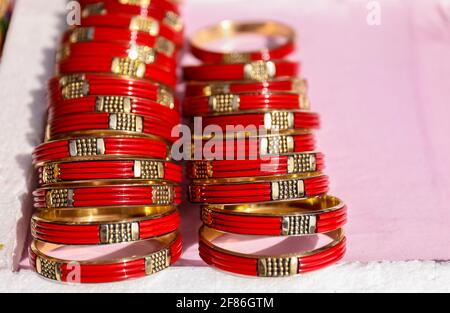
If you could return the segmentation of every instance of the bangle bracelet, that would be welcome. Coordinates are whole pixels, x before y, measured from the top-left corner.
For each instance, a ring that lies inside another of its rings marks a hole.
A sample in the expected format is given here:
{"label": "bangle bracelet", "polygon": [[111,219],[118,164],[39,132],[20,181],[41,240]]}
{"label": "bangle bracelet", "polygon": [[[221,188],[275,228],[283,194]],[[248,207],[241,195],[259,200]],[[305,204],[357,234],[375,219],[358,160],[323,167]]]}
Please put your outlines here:
{"label": "bangle bracelet", "polygon": [[39,168],[39,184],[53,184],[61,182],[74,181],[97,180],[125,180],[129,181],[150,180],[164,180],[177,183],[181,183],[182,179],[182,169],[179,165],[169,162],[153,160],[141,160],[137,161],[129,160],[111,161],[88,161],[60,163],[46,163]]}
{"label": "bangle bracelet", "polygon": [[[178,47],[183,46],[183,34],[182,29],[183,27],[181,21],[178,16],[167,12],[171,15],[174,19],[169,22],[172,24],[168,24],[166,19],[162,22],[152,17],[138,16],[133,16],[121,14],[110,14],[82,17],[81,22],[82,27],[103,27],[121,29],[130,31],[138,37],[142,34],[147,34],[154,37],[159,36],[166,38],[172,42]],[[69,37],[70,31],[64,35],[64,41],[67,41]],[[72,28],[72,30],[76,30],[77,28]]]}
{"label": "bangle bracelet", "polygon": [[347,216],[346,212],[346,208],[342,201],[332,196],[323,196],[300,201],[276,204],[266,204],[256,205],[244,204],[232,206],[204,206],[202,209],[202,220],[204,224],[211,228],[224,232],[249,235],[292,236],[315,234],[318,233],[325,233],[339,229],[345,225]]}
{"label": "bangle bracelet", "polygon": [[140,60],[146,64],[154,64],[170,71],[175,71],[177,66],[173,55],[168,55],[156,48],[141,45],[101,42],[78,42],[80,43],[68,44],[63,45],[58,54],[58,62],[63,62],[71,58],[76,58],[97,57],[101,58],[124,57]]}
{"label": "bangle bracelet", "polygon": [[[260,60],[282,59],[295,50],[295,39],[296,35],[294,30],[290,27],[277,22],[258,22],[254,23],[240,22],[225,20],[218,24],[211,27],[204,28],[194,33],[190,41],[190,50],[193,55],[205,63],[241,63]],[[265,36],[267,39],[281,37],[285,38],[285,42],[273,48],[266,48],[259,51],[239,52],[230,52],[214,51],[208,50],[205,46],[210,42],[221,39],[239,35],[240,34],[256,34]]]}
{"label": "bangle bracelet", "polygon": [[119,58],[121,57],[108,58],[88,57],[84,58],[74,58],[64,61],[59,64],[59,72],[62,74],[73,74],[81,72],[91,72],[109,73],[127,76],[134,78],[145,78],[170,87],[175,89],[176,83],[176,76],[174,72],[169,72],[153,64],[146,64],[139,60],[135,60],[128,58]]}
{"label": "bangle bracelet", "polygon": [[[107,212],[97,211],[98,208],[77,210],[73,209],[64,209],[42,210],[34,214],[31,221],[31,232],[34,238],[44,242],[68,245],[89,245],[112,244],[122,243],[146,240],[154,237],[158,237],[175,231],[179,227],[180,221],[180,217],[178,212],[175,207],[128,207],[126,212],[120,208],[108,208]],[[95,219],[91,218],[95,214]]]}
{"label": "bangle bracelet", "polygon": [[221,94],[205,97],[196,97],[186,98],[184,102],[184,108],[183,112],[188,116],[231,113],[233,112],[252,111],[279,110],[292,110],[301,109],[308,110],[310,106],[308,99],[304,94],[300,95],[295,93],[285,93],[265,93]]}
{"label": "bangle bracelet", "polygon": [[179,123],[169,124],[161,124],[161,121],[157,118],[150,117],[126,113],[91,113],[89,114],[75,114],[68,117],[62,117],[49,121],[50,127],[50,138],[54,139],[71,134],[88,134],[88,131],[99,130],[97,131],[105,130],[114,131],[118,134],[146,134],[159,137],[170,142],[176,141],[171,134],[172,129]]}
{"label": "bangle bracelet", "polygon": [[223,81],[206,83],[204,82],[188,82],[186,85],[186,97],[206,96],[206,97],[223,94],[258,93],[287,92],[293,92],[299,94],[306,95],[308,90],[308,85],[306,79],[288,78],[275,79],[275,80],[259,82],[232,81],[224,82]]}
{"label": "bangle bracelet", "polygon": [[35,148],[33,155],[33,165],[41,165],[45,162],[56,161],[71,161],[94,160],[113,158],[117,159],[121,157],[132,157],[134,156],[161,159],[165,159],[169,158],[169,152],[167,144],[162,141],[150,138],[128,137],[120,137],[84,137],[61,140],[52,141],[44,143]]}
{"label": "bangle bracelet", "polygon": [[282,156],[274,156],[262,159],[230,160],[198,161],[189,162],[187,168],[188,176],[191,180],[204,179],[217,179],[239,177],[255,177],[273,175],[306,174],[321,172],[324,168],[324,158],[322,153],[299,153]]}
{"label": "bangle bracelet", "polygon": [[292,77],[298,75],[299,62],[283,61],[278,61],[255,61],[248,63],[222,64],[213,64],[193,66],[188,66],[184,67],[184,76],[185,80],[203,81],[232,80],[241,80],[264,81],[279,77]]}
{"label": "bangle bracelet", "polygon": [[49,82],[50,103],[54,103],[66,99],[80,98],[90,95],[97,95],[101,96],[108,95],[112,95],[126,97],[136,97],[148,99],[173,109],[178,109],[178,102],[174,97],[172,92],[165,87],[147,80],[116,76],[117,75],[91,74],[77,74],[52,78]]}
{"label": "bangle bracelet", "polygon": [[[139,245],[141,251],[144,249],[154,249],[155,242],[159,243],[163,246],[155,252],[149,253],[145,255],[107,261],[77,261],[60,259],[49,256],[51,252],[62,248],[64,246],[46,243],[36,240],[33,241],[30,248],[30,264],[36,272],[47,279],[66,282],[72,282],[71,275],[74,268],[74,264],[78,265],[78,278],[76,282],[83,283],[97,283],[118,281],[151,275],[161,271],[173,264],[175,264],[181,255],[182,247],[181,234],[180,236],[177,231],[157,238],[144,241],[145,246]],[[134,253],[133,248],[134,244],[130,244],[130,253]]]}
{"label": "bangle bracelet", "polygon": [[333,264],[342,259],[345,253],[346,240],[342,229],[325,234],[333,240],[330,244],[318,249],[304,252],[278,256],[262,256],[238,253],[223,249],[213,244],[212,241],[225,234],[207,227],[203,226],[200,231],[200,243],[199,250],[201,258],[208,264],[217,268],[223,270],[237,274],[264,277],[281,277],[297,275],[317,270]]}
{"label": "bangle bracelet", "polygon": [[[313,135],[309,133],[305,134],[273,136],[269,136],[234,139],[214,139],[204,140],[200,141],[201,145],[197,144],[194,140],[194,159],[199,161],[198,154],[204,159],[213,159],[216,155],[220,155],[224,160],[226,156],[243,156],[250,159],[258,158],[259,156],[278,155],[284,155],[294,153],[311,151],[315,150],[315,139]],[[207,145],[214,146],[215,152],[210,156],[207,155]]]}
{"label": "bangle bracelet", "polygon": [[160,8],[154,8],[150,7],[143,10],[136,8],[130,12],[130,10],[124,10],[117,12],[113,11],[101,4],[99,5],[90,6],[88,7],[84,6],[81,18],[81,25],[84,25],[84,21],[101,17],[108,16],[122,16],[129,18],[137,17],[144,18],[149,18],[159,22],[169,28],[173,31],[177,32],[181,32],[183,29],[183,23],[179,14],[173,11],[167,10]]}
{"label": "bangle bracelet", "polygon": [[34,206],[39,209],[92,207],[117,206],[127,205],[132,206],[169,205],[178,205],[181,201],[181,187],[160,183],[152,185],[131,185],[89,186],[69,187],[65,186],[46,188],[40,188],[33,192],[34,200]]}
{"label": "bangle bracelet", "polygon": [[[133,45],[135,48],[140,47],[134,53],[140,52],[140,54],[150,59],[152,53],[156,52],[170,58],[175,58],[175,54],[176,48],[174,43],[164,37],[153,36],[145,33],[131,31],[124,29],[109,27],[78,27],[67,32],[63,38],[63,47],[72,47],[68,44],[98,44],[108,44],[117,51],[122,54],[124,54],[123,50],[127,47],[120,49],[120,45]],[[95,49],[91,49],[91,53],[95,53]],[[103,50],[107,50],[105,46]]]}
{"label": "bangle bracelet", "polygon": [[82,15],[98,14],[102,14],[106,11],[107,12],[120,12],[126,14],[138,15],[139,14],[144,14],[144,12],[153,10],[162,11],[169,10],[179,12],[178,6],[170,1],[164,0],[137,0],[139,1],[131,0],[105,0],[101,1],[97,0],[79,0],[80,3],[83,9]]}
{"label": "bangle bracelet", "polygon": [[241,178],[235,179],[205,180],[201,182],[193,182],[189,187],[189,191],[190,201],[194,203],[213,204],[255,203],[262,202],[275,202],[296,200],[300,200],[325,194],[328,190],[328,177],[324,175],[298,178],[294,176],[296,175],[285,178],[274,177],[269,179],[254,178],[250,178],[245,181]]}
{"label": "bangle bracelet", "polygon": [[213,125],[218,125],[221,129],[226,130],[227,126],[231,125],[254,126],[258,128],[264,127],[265,130],[272,131],[272,130],[277,131],[296,130],[303,129],[316,129],[320,127],[319,116],[317,113],[293,110],[291,111],[276,111],[275,110],[265,113],[229,114],[223,114],[203,117],[203,121],[202,122],[204,126]]}
{"label": "bangle bracelet", "polygon": [[87,97],[63,100],[52,104],[49,107],[49,120],[51,120],[74,114],[95,113],[130,113],[152,119],[159,120],[161,123],[175,126],[181,122],[180,113],[156,102],[143,98],[116,96],[85,96]]}

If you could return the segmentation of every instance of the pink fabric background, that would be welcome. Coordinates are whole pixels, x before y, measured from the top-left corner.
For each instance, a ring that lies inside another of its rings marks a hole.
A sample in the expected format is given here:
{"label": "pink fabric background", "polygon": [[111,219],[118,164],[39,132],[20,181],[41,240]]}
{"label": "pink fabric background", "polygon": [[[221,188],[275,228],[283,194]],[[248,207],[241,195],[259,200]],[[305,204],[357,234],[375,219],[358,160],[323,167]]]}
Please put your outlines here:
{"label": "pink fabric background", "polygon": [[[323,128],[318,134],[319,149],[327,155],[327,172],[331,177],[332,193],[344,199],[350,209],[350,223],[346,228],[349,239],[349,246],[346,260],[357,261],[426,259],[450,259],[450,155],[450,6],[446,0],[381,1],[381,26],[368,26],[366,21],[368,1],[333,0],[299,1],[276,0],[186,1],[184,13],[189,33],[200,27],[225,19],[274,19],[293,25],[298,31],[300,49],[297,56],[303,63],[302,71],[310,83],[310,95],[314,110],[321,112]],[[183,226],[187,250],[181,265],[200,265],[195,245],[199,214],[197,208],[185,208]]]}
{"label": "pink fabric background", "polygon": [[[298,29],[299,51],[296,57],[303,62],[302,72],[309,81],[313,109],[322,115],[322,130],[318,132],[318,146],[326,155],[327,173],[331,178],[332,193],[344,199],[349,208],[348,249],[346,260],[357,261],[429,259],[450,260],[450,206],[447,202],[450,192],[450,7],[448,0],[378,0],[381,5],[381,26],[369,26],[366,22],[368,1],[340,0],[291,1],[283,0],[187,0],[183,8],[188,34],[200,27],[212,24],[224,19],[280,20]],[[178,265],[203,265],[197,254],[197,231],[200,226],[199,209],[194,206],[184,206],[182,226],[186,251]],[[251,251],[262,251],[267,241],[255,240]],[[22,264],[26,269],[29,262],[24,258]],[[287,244],[295,244],[297,240],[287,240]],[[310,240],[305,245],[316,244]]]}

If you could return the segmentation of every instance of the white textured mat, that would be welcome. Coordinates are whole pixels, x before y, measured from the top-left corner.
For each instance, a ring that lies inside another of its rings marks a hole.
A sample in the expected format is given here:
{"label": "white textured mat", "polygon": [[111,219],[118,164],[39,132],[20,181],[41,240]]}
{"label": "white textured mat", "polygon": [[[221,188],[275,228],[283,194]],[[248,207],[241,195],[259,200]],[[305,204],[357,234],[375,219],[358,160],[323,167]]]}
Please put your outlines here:
{"label": "white textured mat", "polygon": [[63,16],[65,6],[63,0],[19,0],[16,5],[7,39],[0,69],[0,95],[2,110],[0,117],[0,123],[2,130],[2,152],[0,156],[0,165],[1,169],[0,182],[3,187],[0,191],[0,243],[5,246],[0,252],[0,267],[16,268],[22,251],[24,247],[25,237],[28,233],[29,221],[32,209],[32,202],[31,192],[35,185],[35,177],[31,165],[31,153],[34,146],[42,142],[46,100],[46,82],[51,74],[54,62],[54,53],[56,42],[61,30],[65,28]]}
{"label": "white textured mat", "polygon": [[197,267],[180,267],[170,268],[152,277],[117,283],[98,285],[85,285],[69,286],[43,280],[35,274],[25,271],[15,274],[5,271],[0,271],[0,292],[153,292],[163,293],[168,292],[184,293],[191,292],[197,293],[216,292],[450,292],[450,263],[444,263],[411,261],[413,262],[389,262],[364,264],[354,263],[344,263],[325,270],[299,277],[266,279],[254,279],[242,278],[219,272],[209,268]]}

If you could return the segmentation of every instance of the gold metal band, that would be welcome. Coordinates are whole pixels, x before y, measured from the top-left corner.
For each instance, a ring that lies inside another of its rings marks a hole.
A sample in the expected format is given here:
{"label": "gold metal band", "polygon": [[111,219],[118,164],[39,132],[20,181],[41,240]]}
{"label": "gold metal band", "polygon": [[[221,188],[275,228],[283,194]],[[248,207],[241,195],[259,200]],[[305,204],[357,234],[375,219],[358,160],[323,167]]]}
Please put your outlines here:
{"label": "gold metal band", "polygon": [[134,221],[140,221],[146,219],[149,217],[156,217],[168,214],[176,210],[176,206],[168,205],[166,206],[130,206],[124,207],[120,206],[114,207],[99,207],[77,208],[51,208],[38,210],[33,217],[34,220],[51,223],[56,223],[68,225],[84,225],[104,223],[128,223]]}
{"label": "gold metal band", "polygon": [[253,61],[244,65],[244,79],[247,80],[262,82],[262,81],[266,81],[275,77],[276,75],[276,67],[274,62],[270,61]]}

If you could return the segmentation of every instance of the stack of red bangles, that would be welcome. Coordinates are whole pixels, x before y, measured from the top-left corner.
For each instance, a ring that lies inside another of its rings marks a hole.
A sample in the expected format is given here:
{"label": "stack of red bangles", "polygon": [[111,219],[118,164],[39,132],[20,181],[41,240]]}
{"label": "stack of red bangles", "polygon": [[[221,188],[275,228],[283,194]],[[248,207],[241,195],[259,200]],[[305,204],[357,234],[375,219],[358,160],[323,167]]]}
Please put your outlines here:
{"label": "stack of red bangles", "polygon": [[[290,276],[320,269],[339,261],[345,255],[346,241],[342,228],[346,222],[346,207],[342,201],[327,194],[329,186],[328,176],[323,175],[324,157],[322,153],[316,152],[313,131],[319,127],[319,116],[309,110],[306,81],[297,78],[300,63],[283,59],[295,50],[295,33],[293,29],[283,24],[272,22],[253,23],[225,21],[217,25],[203,29],[194,34],[190,41],[191,53],[205,63],[184,68],[184,78],[188,80],[183,110],[187,117],[194,119],[194,125],[201,117],[203,130],[202,135],[194,134],[194,160],[188,164],[188,174],[191,180],[189,193],[191,202],[202,205],[202,219],[204,224],[200,230],[199,254],[206,263],[219,269],[238,274],[265,277]],[[285,255],[266,255],[248,254],[224,248],[219,237],[236,237],[242,235],[275,236],[301,236],[300,241],[307,236],[317,236],[326,238],[328,242],[312,250],[298,248]],[[278,45],[258,51],[241,52],[212,50],[208,47],[216,40],[223,40],[241,34],[261,35]]]}
{"label": "stack of red bangles", "polygon": [[[82,12],[82,25],[69,29],[64,35],[58,55],[57,74],[49,81],[49,96],[48,119],[45,142],[36,148],[33,154],[33,161],[39,172],[40,188],[34,192],[34,204],[37,210],[32,219],[31,228],[34,239],[30,249],[31,266],[42,276],[49,279],[74,283],[96,283],[117,281],[154,274],[174,264],[180,257],[182,248],[181,237],[178,231],[180,220],[177,207],[181,201],[182,168],[170,159],[170,146],[176,139],[171,134],[172,128],[180,123],[179,103],[174,97],[178,52],[182,42],[182,25],[177,4],[169,0],[135,1],[111,0],[80,0]],[[64,257],[74,250],[78,251],[78,258]],[[83,257],[79,257],[80,246],[84,246]]]}

